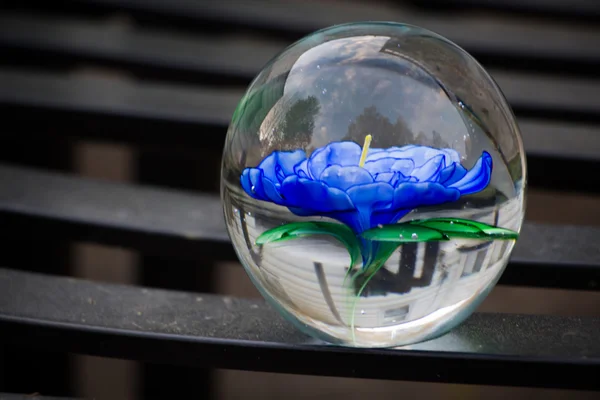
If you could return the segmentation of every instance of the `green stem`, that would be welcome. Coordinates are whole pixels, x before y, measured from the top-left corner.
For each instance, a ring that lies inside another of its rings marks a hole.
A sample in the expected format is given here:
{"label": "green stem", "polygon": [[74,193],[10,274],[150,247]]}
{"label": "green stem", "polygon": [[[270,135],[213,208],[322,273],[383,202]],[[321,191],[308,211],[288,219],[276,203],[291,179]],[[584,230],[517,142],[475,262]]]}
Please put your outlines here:
{"label": "green stem", "polygon": [[[365,282],[363,282],[354,298],[353,303],[351,307],[350,324],[352,335],[352,339],[354,343],[356,342],[355,329],[355,323],[356,309],[361,296],[369,282],[384,265],[389,258],[398,247],[398,243],[380,242],[375,246],[375,252],[368,257],[369,263],[363,266],[362,270],[352,277],[350,288],[354,288],[357,279],[362,276],[366,276]],[[347,281],[345,277],[344,282]]]}
{"label": "green stem", "polygon": [[[355,320],[356,308],[361,297],[362,293],[370,281],[384,264],[386,262],[381,262],[372,273],[368,275],[364,282],[359,289],[356,296],[355,296],[352,308],[351,318],[351,322],[350,326],[352,334],[352,340],[356,345],[355,324]],[[353,284],[357,277],[362,274],[357,274],[353,279]]]}

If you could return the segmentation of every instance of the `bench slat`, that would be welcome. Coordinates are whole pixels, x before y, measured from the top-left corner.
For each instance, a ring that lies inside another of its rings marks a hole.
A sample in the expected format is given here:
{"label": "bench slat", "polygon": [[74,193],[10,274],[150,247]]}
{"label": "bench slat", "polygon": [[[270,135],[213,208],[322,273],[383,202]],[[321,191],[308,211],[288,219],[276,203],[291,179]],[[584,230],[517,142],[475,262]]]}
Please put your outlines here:
{"label": "bench slat", "polygon": [[0,74],[0,109],[5,117],[15,123],[18,133],[41,134],[56,133],[81,137],[166,145],[199,146],[222,149],[226,130],[233,112],[243,93],[239,90],[214,89],[167,85],[142,85],[114,78],[71,76],[38,73],[10,72],[2,70]]}
{"label": "bench slat", "polygon": [[230,0],[225,3],[202,1],[175,0],[167,2],[159,0],[72,0],[60,2],[69,8],[92,9],[126,12],[154,17],[152,23],[168,22],[176,26],[186,22],[198,29],[203,29],[202,21],[218,23],[222,26],[246,27],[268,33],[286,34],[291,37],[297,37],[327,26],[348,22],[371,20],[406,22],[415,25],[422,26],[447,37],[472,52],[519,58],[524,57],[550,60],[569,59],[574,63],[600,63],[600,54],[596,52],[599,30],[572,23],[545,22],[533,19],[513,18],[489,13],[473,18],[468,15],[421,12],[404,7],[400,3],[346,2],[324,2],[317,0],[289,0],[278,2],[267,0],[258,0],[250,2],[243,0]]}
{"label": "bench slat", "polygon": [[112,24],[94,20],[61,16],[42,16],[16,12],[8,12],[0,16],[0,45],[3,51],[9,51],[12,56],[1,62],[12,62],[17,57],[33,63],[45,61],[55,63],[59,61],[75,63],[85,61],[126,68],[140,75],[185,82],[196,81],[213,83],[216,78],[247,84],[270,58],[288,45],[288,41],[273,41],[243,36],[186,34],[170,31],[142,28],[123,29]]}
{"label": "bench slat", "polygon": [[[37,65],[39,61],[37,51],[45,53],[53,60],[62,56],[82,60],[88,59],[132,68],[136,71],[153,68],[155,76],[172,69],[168,79],[178,79],[177,74],[183,74],[182,79],[189,79],[190,75],[210,76],[237,78],[237,81],[249,82],[265,63],[288,44],[287,42],[250,39],[239,36],[210,37],[206,36],[185,36],[139,30],[127,30],[115,29],[97,22],[66,19],[35,18],[21,14],[0,16],[0,44],[6,48],[23,50]],[[557,76],[541,77],[537,74],[500,71],[487,66],[517,113],[556,118],[565,116],[575,120],[588,119],[600,122],[600,100],[596,94],[600,89],[600,80],[567,78]]]}
{"label": "bench slat", "polygon": [[5,393],[0,393],[0,400],[85,400],[78,398],[56,397],[42,396],[37,394],[27,394]]}
{"label": "bench slat", "polygon": [[317,375],[383,379],[581,389],[600,389],[600,342],[595,339],[600,327],[600,318],[593,318],[476,313],[451,333],[428,342],[398,349],[371,350],[344,348],[322,344],[306,337],[262,301],[193,293],[187,293],[91,282],[4,269],[0,269],[0,330],[4,342],[41,347],[53,350],[191,366]]}
{"label": "bench slat", "polygon": [[[0,165],[0,223],[11,236],[42,239],[48,235],[64,237],[73,240],[90,241],[117,246],[131,247],[150,254],[165,254],[180,258],[205,259],[210,254],[220,260],[237,260],[225,229],[220,199],[215,195],[196,194],[95,180],[4,165]],[[503,284],[590,290],[600,290],[600,250],[594,238],[600,237],[600,228],[581,226],[563,226],[526,222],[507,269],[499,283]]]}
{"label": "bench slat", "polygon": [[[18,230],[26,238],[31,238],[33,232],[40,240],[46,235],[58,235],[74,240],[98,242],[109,245],[131,247],[152,254],[164,254],[180,258],[206,260],[211,253],[224,260],[234,260],[235,256],[225,229],[222,210],[218,196],[197,194],[82,178],[60,174],[2,165],[0,169],[0,179],[3,183],[0,188],[0,218],[7,234],[19,236]],[[14,226],[18,231],[9,232],[7,226]]]}
{"label": "bench slat", "polygon": [[534,15],[546,15],[563,18],[568,17],[575,17],[579,20],[583,19],[590,20],[600,18],[600,3],[594,0],[578,0],[567,2],[560,0],[416,0],[410,0],[411,4],[414,4],[426,7],[434,7],[438,6],[447,7],[460,7],[461,10],[477,10],[481,9],[490,10],[497,10],[524,13],[530,13]]}

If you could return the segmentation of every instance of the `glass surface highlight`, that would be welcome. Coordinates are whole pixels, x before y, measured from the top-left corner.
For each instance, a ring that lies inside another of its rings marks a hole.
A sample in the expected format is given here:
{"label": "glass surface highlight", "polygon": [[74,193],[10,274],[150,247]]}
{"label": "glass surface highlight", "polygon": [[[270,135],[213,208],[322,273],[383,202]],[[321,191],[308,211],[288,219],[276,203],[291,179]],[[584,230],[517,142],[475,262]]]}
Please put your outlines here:
{"label": "glass surface highlight", "polygon": [[321,30],[291,45],[269,62],[252,82],[235,111],[227,135],[223,155],[221,192],[227,228],[238,256],[256,287],[285,317],[309,335],[336,344],[360,347],[394,347],[427,340],[445,333],[465,320],[495,285],[503,271],[522,227],[526,180],[525,154],[516,120],[500,89],[478,62],[456,44],[423,28],[397,23],[371,22],[341,25]]}

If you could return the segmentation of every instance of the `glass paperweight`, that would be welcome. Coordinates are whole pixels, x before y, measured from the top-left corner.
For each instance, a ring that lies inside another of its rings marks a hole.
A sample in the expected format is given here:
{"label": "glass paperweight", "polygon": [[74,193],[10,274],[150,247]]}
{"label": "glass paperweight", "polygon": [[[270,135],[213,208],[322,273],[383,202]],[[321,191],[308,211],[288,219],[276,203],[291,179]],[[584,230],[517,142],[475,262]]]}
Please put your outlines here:
{"label": "glass paperweight", "polygon": [[282,51],[261,70],[248,88],[233,115],[224,146],[221,193],[227,228],[238,256],[255,286],[278,311],[305,333],[333,344],[361,347],[395,347],[423,341],[442,335],[465,320],[496,284],[505,267],[522,226],[527,168],[521,137],[513,113],[496,83],[477,61],[453,42],[423,28],[397,23],[371,22],[340,25],[315,32]]}

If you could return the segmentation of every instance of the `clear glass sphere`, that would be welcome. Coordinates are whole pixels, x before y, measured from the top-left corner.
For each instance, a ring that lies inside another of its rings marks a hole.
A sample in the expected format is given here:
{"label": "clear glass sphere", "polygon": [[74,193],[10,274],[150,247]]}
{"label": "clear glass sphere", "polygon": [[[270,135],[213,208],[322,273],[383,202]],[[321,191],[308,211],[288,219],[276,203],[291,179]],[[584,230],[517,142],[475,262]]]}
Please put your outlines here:
{"label": "clear glass sphere", "polygon": [[419,342],[444,334],[467,318],[495,285],[507,263],[523,221],[526,178],[525,157],[519,130],[512,112],[498,86],[477,61],[457,45],[430,31],[406,24],[369,22],[341,25],[318,31],[288,47],[269,62],[252,82],[233,115],[223,153],[221,193],[228,232],[242,264],[258,289],[284,316],[309,335],[336,344],[361,347],[391,347]]}

